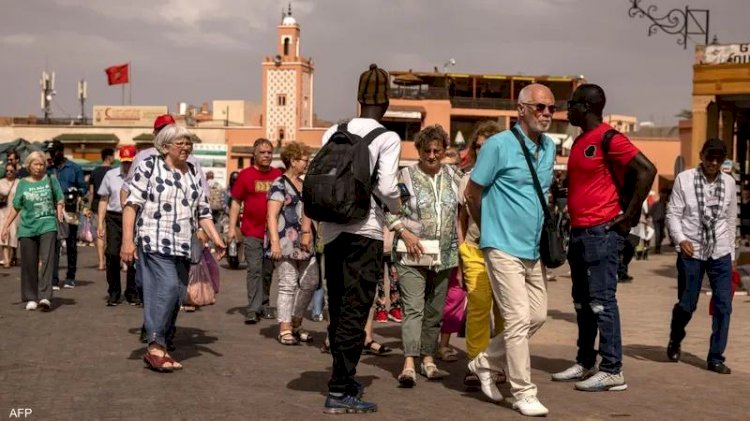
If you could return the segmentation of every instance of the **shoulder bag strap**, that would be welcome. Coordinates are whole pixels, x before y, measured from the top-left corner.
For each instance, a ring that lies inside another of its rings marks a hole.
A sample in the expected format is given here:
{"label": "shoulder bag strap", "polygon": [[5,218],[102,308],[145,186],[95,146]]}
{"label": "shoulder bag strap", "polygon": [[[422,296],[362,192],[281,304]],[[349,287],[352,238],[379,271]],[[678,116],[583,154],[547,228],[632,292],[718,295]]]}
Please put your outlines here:
{"label": "shoulder bag strap", "polygon": [[551,215],[540,184],[538,179],[537,174],[533,166],[529,150],[526,146],[524,140],[522,136],[515,127],[512,130],[522,149],[529,169],[531,173],[535,189],[543,209],[544,214],[546,219],[551,219]]}

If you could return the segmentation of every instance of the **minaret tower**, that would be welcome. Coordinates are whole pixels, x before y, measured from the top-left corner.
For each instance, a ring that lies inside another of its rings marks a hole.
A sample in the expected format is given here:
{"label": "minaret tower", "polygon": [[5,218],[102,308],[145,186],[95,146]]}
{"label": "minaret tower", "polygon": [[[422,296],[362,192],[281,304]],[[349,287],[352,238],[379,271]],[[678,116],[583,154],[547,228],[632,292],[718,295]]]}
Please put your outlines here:
{"label": "minaret tower", "polygon": [[300,26],[292,15],[291,2],[286,11],[282,10],[282,17],[281,22],[277,29],[277,54],[272,57],[266,57],[262,64],[263,97],[265,136],[279,146],[289,141],[296,140],[299,128],[312,127],[313,123],[313,61],[300,55]]}

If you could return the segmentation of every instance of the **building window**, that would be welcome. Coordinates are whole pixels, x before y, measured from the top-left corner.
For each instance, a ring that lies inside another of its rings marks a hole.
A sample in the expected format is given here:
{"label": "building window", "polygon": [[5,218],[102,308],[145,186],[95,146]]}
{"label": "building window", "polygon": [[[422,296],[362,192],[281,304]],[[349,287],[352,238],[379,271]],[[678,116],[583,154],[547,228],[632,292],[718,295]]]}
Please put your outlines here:
{"label": "building window", "polygon": [[284,127],[279,127],[277,130],[279,143],[285,139],[285,132]]}
{"label": "building window", "polygon": [[285,106],[286,104],[286,95],[284,94],[281,94],[277,95],[277,105],[280,106]]}
{"label": "building window", "polygon": [[283,44],[284,56],[288,56],[289,54],[290,38],[284,38]]}

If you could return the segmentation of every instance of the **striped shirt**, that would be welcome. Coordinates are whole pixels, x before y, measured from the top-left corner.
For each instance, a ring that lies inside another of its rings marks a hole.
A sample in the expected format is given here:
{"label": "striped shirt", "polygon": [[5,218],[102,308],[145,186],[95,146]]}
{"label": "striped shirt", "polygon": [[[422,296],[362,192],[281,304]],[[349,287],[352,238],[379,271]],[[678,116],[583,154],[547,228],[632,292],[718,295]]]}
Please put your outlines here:
{"label": "striped shirt", "polygon": [[201,219],[211,219],[211,214],[207,199],[194,166],[189,163],[189,171],[183,173],[169,169],[161,156],[154,156],[139,163],[129,184],[129,194],[125,204],[140,207],[136,223],[136,242],[147,253],[155,253],[171,256],[190,256],[191,240],[197,225],[196,215]]}

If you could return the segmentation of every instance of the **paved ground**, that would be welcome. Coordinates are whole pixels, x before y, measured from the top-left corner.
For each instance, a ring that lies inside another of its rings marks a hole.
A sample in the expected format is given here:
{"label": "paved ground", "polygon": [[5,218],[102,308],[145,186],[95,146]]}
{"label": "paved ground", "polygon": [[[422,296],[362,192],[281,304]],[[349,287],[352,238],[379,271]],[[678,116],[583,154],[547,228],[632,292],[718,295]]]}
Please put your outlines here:
{"label": "paved ground", "polygon": [[[82,250],[78,288],[56,292],[52,313],[24,311],[20,302],[20,284],[18,268],[0,271],[0,417],[11,418],[12,408],[31,408],[30,419],[203,419],[301,420],[326,418],[321,412],[331,357],[317,350],[323,339],[324,323],[305,322],[316,333],[314,346],[283,347],[275,341],[276,327],[268,320],[254,326],[244,326],[242,312],[245,301],[244,272],[222,269],[222,290],[216,305],[179,316],[176,357],[184,362],[184,371],[162,375],[144,369],[140,358],[144,350],[137,335],[141,320],[140,309],[128,306],[104,307],[106,284],[103,272],[95,271],[93,248]],[[700,419],[738,420],[747,418],[747,392],[750,388],[750,298],[736,296],[727,359],[734,373],[725,377],[703,369],[710,329],[706,297],[702,298],[683,345],[685,363],[666,363],[665,352],[669,316],[676,294],[672,254],[631,265],[636,282],[622,286],[619,292],[623,323],[625,352],[624,371],[630,388],[626,392],[593,393],[575,392],[570,384],[550,383],[549,374],[572,363],[576,330],[569,295],[570,279],[563,276],[549,284],[550,301],[548,322],[532,342],[533,377],[539,386],[540,398],[551,410],[550,418],[565,420],[595,420],[626,418],[635,420]],[[360,381],[368,387],[366,397],[380,404],[379,413],[359,416],[370,419],[407,420],[458,419],[487,420],[523,418],[506,406],[489,403],[477,392],[466,392],[461,384],[464,362],[441,365],[455,374],[440,384],[420,380],[413,390],[397,389],[395,377],[402,363],[398,352],[388,357],[364,356],[359,368]],[[377,338],[391,347],[400,348],[400,332],[397,324],[376,325]],[[453,344],[463,350],[463,340],[457,339]]]}

